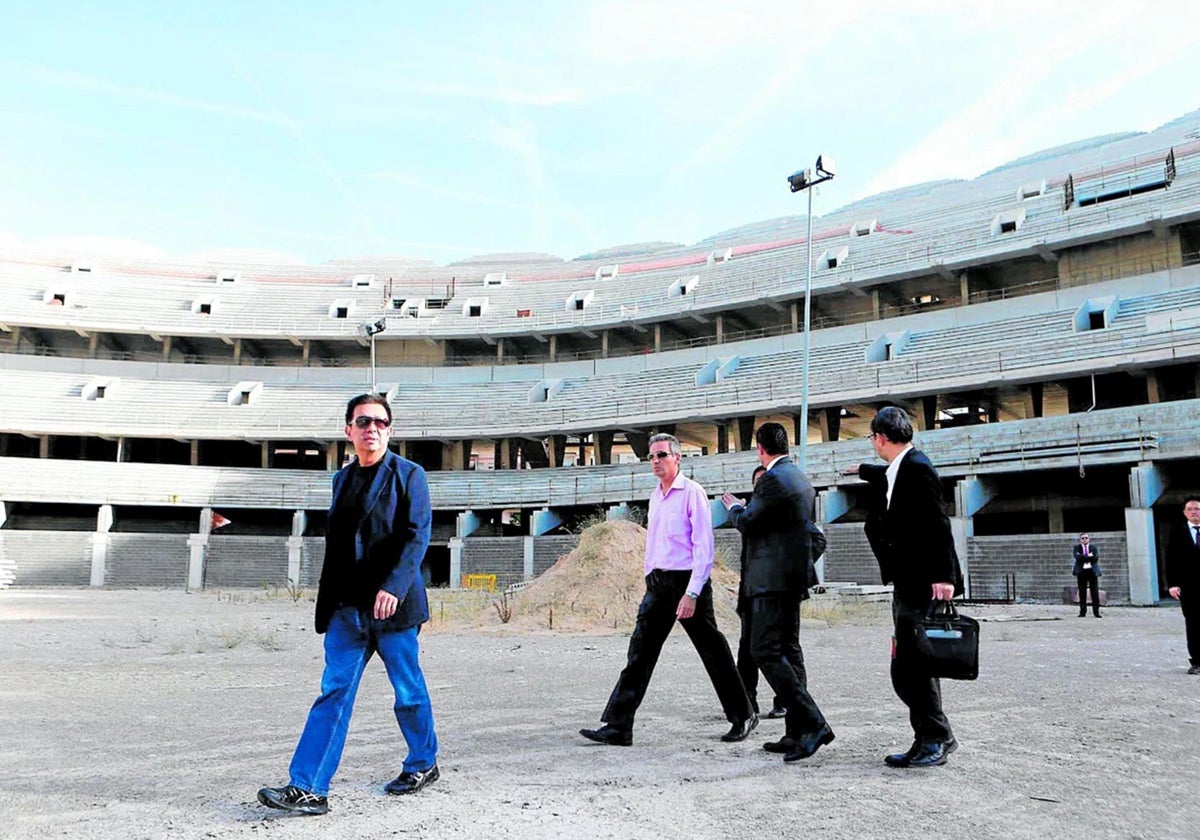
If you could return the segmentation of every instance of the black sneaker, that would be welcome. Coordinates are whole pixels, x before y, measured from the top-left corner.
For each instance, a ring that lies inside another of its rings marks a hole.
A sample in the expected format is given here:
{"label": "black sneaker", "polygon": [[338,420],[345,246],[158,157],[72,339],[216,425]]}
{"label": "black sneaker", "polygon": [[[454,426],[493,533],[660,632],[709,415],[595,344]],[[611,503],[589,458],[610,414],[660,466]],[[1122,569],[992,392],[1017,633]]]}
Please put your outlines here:
{"label": "black sneaker", "polygon": [[327,797],[310,793],[291,784],[281,788],[261,788],[257,795],[258,801],[266,807],[310,815],[321,815],[327,813],[328,809]]}
{"label": "black sneaker", "polygon": [[385,791],[389,794],[398,795],[415,793],[440,777],[439,769],[436,764],[427,770],[414,772],[407,771],[403,772],[395,779],[385,785]]}

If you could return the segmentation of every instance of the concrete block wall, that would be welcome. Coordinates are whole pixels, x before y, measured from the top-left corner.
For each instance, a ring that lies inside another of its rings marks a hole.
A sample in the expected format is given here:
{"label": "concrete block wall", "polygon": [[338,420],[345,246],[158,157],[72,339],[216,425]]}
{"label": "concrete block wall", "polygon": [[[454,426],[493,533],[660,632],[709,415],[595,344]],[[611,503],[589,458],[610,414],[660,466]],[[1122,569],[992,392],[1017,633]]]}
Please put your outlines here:
{"label": "concrete block wall", "polygon": [[209,540],[205,556],[204,584],[205,588],[237,588],[278,587],[287,585],[287,538],[283,536],[224,536],[212,535]]}
{"label": "concrete block wall", "polygon": [[827,544],[824,556],[824,573],[823,582],[852,582],[862,585],[877,585],[881,583],[879,567],[865,535],[862,523],[852,523],[840,524],[835,523],[824,526]]}
{"label": "concrete block wall", "polygon": [[[970,575],[969,596],[977,598],[1004,598],[1004,574],[1011,573],[1016,577],[1016,597],[1020,600],[1034,600],[1047,603],[1060,603],[1063,587],[1074,586],[1072,550],[1077,534],[1049,534],[977,537],[970,539],[968,547]],[[1109,603],[1129,603],[1129,584],[1126,536],[1124,531],[1113,532],[1091,532],[1092,542],[1098,549],[1102,574],[1099,587],[1106,592]]]}
{"label": "concrete block wall", "polygon": [[304,588],[316,589],[319,584],[321,572],[323,567],[325,550],[325,541],[323,537],[306,537],[302,540],[299,585]]}
{"label": "concrete block wall", "polygon": [[524,537],[469,537],[463,540],[461,571],[463,575],[474,574],[493,574],[497,575],[496,590],[524,580]]}
{"label": "concrete block wall", "polygon": [[555,535],[534,538],[534,556],[533,571],[535,576],[540,575],[552,566],[562,556],[572,551],[578,546],[580,538],[578,535]]}
{"label": "concrete block wall", "polygon": [[96,534],[97,539],[107,538],[109,542],[105,566],[104,586],[120,588],[146,587],[186,588],[189,558],[188,535],[116,533],[106,535]]}
{"label": "concrete block wall", "polygon": [[714,531],[714,551],[716,560],[729,568],[740,572],[741,564],[740,559],[742,540],[740,532],[733,528],[721,528]]}
{"label": "concrete block wall", "polygon": [[23,587],[88,587],[90,582],[93,531],[32,530],[1,530],[0,535],[0,550],[14,574],[12,585]]}

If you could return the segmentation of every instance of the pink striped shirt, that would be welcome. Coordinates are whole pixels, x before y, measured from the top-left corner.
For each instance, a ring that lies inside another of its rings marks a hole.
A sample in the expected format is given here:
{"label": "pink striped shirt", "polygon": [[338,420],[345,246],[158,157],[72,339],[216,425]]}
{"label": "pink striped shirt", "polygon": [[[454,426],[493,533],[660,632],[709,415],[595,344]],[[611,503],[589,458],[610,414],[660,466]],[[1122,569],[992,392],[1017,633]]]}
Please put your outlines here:
{"label": "pink striped shirt", "polygon": [[711,506],[703,486],[679,473],[664,495],[660,481],[656,485],[650,497],[644,570],[647,575],[654,569],[673,571],[692,571],[687,591],[698,594],[709,578],[714,560],[714,543]]}

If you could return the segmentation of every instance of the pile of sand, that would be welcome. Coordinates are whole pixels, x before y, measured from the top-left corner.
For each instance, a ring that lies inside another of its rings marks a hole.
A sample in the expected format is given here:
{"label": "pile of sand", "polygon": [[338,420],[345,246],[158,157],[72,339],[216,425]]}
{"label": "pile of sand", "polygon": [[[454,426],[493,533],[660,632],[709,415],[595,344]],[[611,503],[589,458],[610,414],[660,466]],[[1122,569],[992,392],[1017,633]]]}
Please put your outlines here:
{"label": "pile of sand", "polygon": [[[639,605],[645,592],[644,563],[646,532],[643,527],[627,521],[611,521],[595,525],[583,531],[578,547],[562,557],[525,589],[506,597],[511,613],[507,626],[516,631],[557,630],[578,632],[627,631],[633,627]],[[718,626],[726,633],[735,633],[739,622],[734,607],[737,575],[717,559],[712,575]],[[496,606],[488,604],[488,623],[501,624]],[[502,595],[493,597],[504,607]]]}

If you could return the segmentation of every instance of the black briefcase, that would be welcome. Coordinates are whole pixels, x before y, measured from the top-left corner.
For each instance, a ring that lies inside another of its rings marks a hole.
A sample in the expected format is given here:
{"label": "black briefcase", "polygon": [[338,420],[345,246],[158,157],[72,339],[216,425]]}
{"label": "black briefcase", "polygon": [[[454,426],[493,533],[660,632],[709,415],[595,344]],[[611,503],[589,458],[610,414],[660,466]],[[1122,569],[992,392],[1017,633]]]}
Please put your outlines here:
{"label": "black briefcase", "polygon": [[913,623],[913,650],[917,661],[928,676],[932,677],[962,680],[975,680],[978,675],[979,622],[959,613],[952,601],[933,601],[925,614]]}

